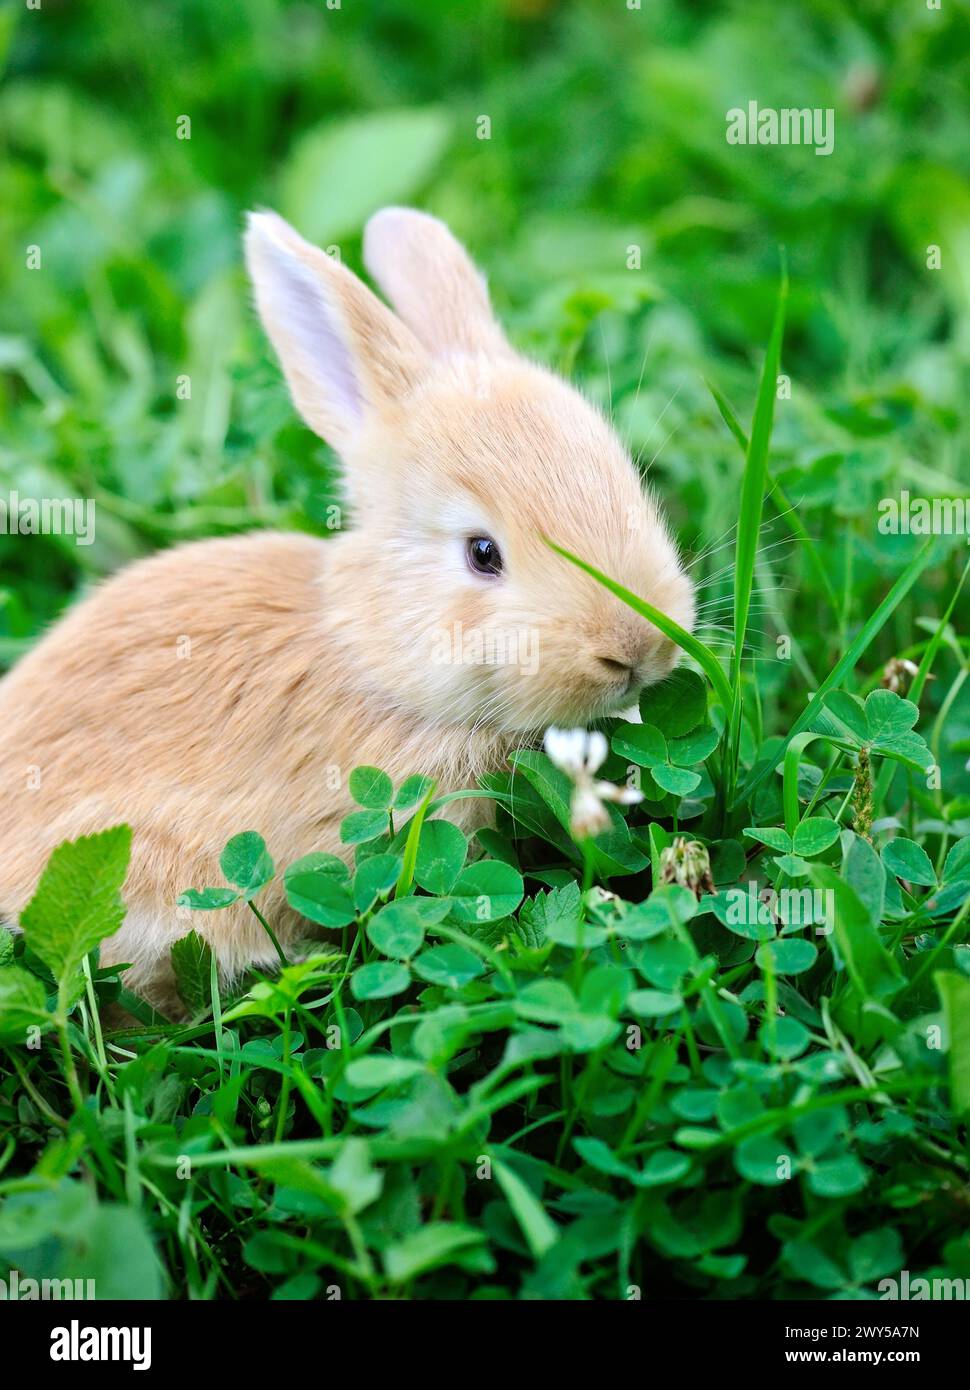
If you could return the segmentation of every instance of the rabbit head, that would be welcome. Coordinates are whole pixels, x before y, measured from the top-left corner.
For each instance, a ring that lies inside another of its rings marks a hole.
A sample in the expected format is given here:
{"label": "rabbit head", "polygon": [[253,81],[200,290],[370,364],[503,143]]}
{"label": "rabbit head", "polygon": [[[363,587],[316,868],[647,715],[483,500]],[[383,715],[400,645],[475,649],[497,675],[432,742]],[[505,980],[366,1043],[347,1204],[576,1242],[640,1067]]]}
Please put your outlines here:
{"label": "rabbit head", "polygon": [[548,536],[690,628],[694,612],[692,589],[654,500],[645,492],[636,468],[603,416],[565,382],[513,352],[492,314],[483,279],[445,225],[414,210],[388,208],[371,218],[364,239],[365,265],[392,305],[391,311],[336,259],[310,245],[274,213],[251,214],[245,241],[258,310],[278,355],[297,407],[309,427],[334,447],[343,463],[354,526],[333,541],[333,563],[324,595],[332,632],[356,651],[367,683],[395,703],[431,720],[523,735],[553,723],[579,723],[631,705],[641,687],[670,673],[679,653],[667,637],[545,544]]}

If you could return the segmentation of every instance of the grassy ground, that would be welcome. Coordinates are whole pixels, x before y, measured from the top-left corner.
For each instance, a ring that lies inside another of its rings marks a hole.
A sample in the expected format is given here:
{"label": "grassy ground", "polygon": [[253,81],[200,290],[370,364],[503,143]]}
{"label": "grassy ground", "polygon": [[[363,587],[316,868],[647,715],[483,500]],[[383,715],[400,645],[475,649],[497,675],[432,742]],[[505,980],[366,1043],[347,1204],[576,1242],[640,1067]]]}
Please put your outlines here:
{"label": "grassy ground", "polygon": [[[97,1277],[100,1295],[191,1297],[874,1297],[883,1278],[969,1275],[967,1114],[970,1109],[970,818],[966,536],[883,534],[881,500],[966,496],[970,370],[970,143],[965,100],[970,44],[957,4],[645,4],[398,2],[339,9],[257,0],[1,8],[0,175],[0,495],[96,498],[97,540],[0,535],[0,658],[9,665],[61,609],[103,573],[175,540],[276,524],[321,532],[340,479],[327,449],[298,423],[248,306],[238,250],[244,209],[271,204],[357,267],[362,221],[385,201],[412,201],[444,216],[482,262],[515,343],[573,376],[606,406],[666,501],[705,602],[688,674],[644,699],[645,734],[610,725],[609,777],[641,770],[646,798],[591,847],[570,836],[569,779],[535,750],[493,781],[498,823],[470,841],[435,820],[422,788],[359,773],[353,873],[326,862],[287,878],[291,901],[335,930],[333,949],[234,999],[220,998],[202,940],[186,938],[177,966],[192,1025],[112,1032],[97,1013],[121,988],[90,953],[112,927],[128,849],[124,830],[57,852],[0,978],[0,1262],[28,1274]],[[749,102],[834,109],[834,151],[727,144],[725,111]],[[229,847],[226,880],[255,901],[273,867],[252,835]],[[730,894],[751,882],[780,894],[768,913]],[[789,269],[781,339],[781,246]]]}

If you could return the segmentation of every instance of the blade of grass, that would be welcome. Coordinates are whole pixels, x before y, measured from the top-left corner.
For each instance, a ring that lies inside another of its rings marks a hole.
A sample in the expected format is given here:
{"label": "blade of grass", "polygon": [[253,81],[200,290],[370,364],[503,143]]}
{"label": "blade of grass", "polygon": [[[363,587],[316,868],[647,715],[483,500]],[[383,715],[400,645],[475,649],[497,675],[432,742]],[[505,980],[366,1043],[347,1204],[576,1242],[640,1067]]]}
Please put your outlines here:
{"label": "blade of grass", "polygon": [[751,433],[748,440],[739,501],[739,517],[735,546],[733,636],[731,671],[732,701],[728,711],[725,743],[718,794],[719,811],[725,831],[727,809],[733,805],[740,765],[741,733],[743,716],[742,665],[767,483],[767,464],[773,421],[788,285],[784,264],[772,328],[759,382]]}
{"label": "blade of grass", "polygon": [[[839,613],[839,603],[825,566],[815,543],[801,520],[793,503],[769,469],[766,473],[767,495],[775,501],[779,518],[785,522],[793,534],[803,545],[818,579],[834,612]],[[713,398],[721,416],[741,448],[742,453],[747,454],[749,443],[748,438],[729,402],[712,382],[705,378],[705,383]]]}
{"label": "blade of grass", "polygon": [[409,824],[401,871],[394,892],[394,897],[399,898],[411,893],[421,828],[433,796],[437,784],[432,782]]}
{"label": "blade of grass", "polygon": [[787,271],[783,268],[774,320],[761,374],[742,481],[735,559],[734,645],[732,678],[736,699],[740,704],[741,662],[749,615],[755,565],[766,489],[768,453],[772,429],[788,288]]}
{"label": "blade of grass", "polygon": [[731,709],[732,689],[714,653],[690,633],[661,611],[597,569],[547,537],[542,538],[551,549],[589,575],[655,626],[695,660],[707,676],[726,710]]}

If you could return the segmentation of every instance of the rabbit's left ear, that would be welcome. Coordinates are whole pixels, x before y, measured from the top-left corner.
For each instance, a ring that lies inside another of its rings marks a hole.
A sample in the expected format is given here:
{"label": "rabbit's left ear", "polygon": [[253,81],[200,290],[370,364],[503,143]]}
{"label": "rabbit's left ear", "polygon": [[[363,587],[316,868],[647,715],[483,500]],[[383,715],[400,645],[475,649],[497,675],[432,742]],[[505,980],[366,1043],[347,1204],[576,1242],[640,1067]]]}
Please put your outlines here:
{"label": "rabbit's left ear", "polygon": [[390,301],[396,312],[427,350],[436,356],[453,352],[483,352],[494,355],[512,351],[493,315],[484,278],[461,245],[441,220],[409,208],[388,207],[373,215],[366,225],[363,250],[364,265]]}
{"label": "rabbit's left ear", "polygon": [[345,456],[367,425],[404,400],[422,378],[428,366],[427,354],[407,327],[350,271],[304,240],[286,222],[273,213],[250,213],[245,240],[246,259],[261,319],[276,350],[297,407],[309,427]]}

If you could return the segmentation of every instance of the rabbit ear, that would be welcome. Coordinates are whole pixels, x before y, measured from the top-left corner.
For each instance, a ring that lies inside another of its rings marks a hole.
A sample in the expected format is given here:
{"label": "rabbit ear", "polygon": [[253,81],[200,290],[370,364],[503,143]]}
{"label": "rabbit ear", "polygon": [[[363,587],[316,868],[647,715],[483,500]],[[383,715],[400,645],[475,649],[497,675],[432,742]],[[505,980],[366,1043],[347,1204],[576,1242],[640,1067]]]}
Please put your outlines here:
{"label": "rabbit ear", "polygon": [[277,353],[296,406],[308,426],[340,452],[350,445],[368,420],[413,388],[427,363],[425,352],[410,332],[357,277],[330,256],[303,240],[287,222],[271,212],[249,213],[244,251],[260,317]]}
{"label": "rabbit ear", "polygon": [[373,215],[365,228],[363,254],[366,267],[403,320],[432,355],[458,351],[505,353],[511,351],[492,312],[485,281],[460,243],[439,219],[412,209],[388,207]]}

